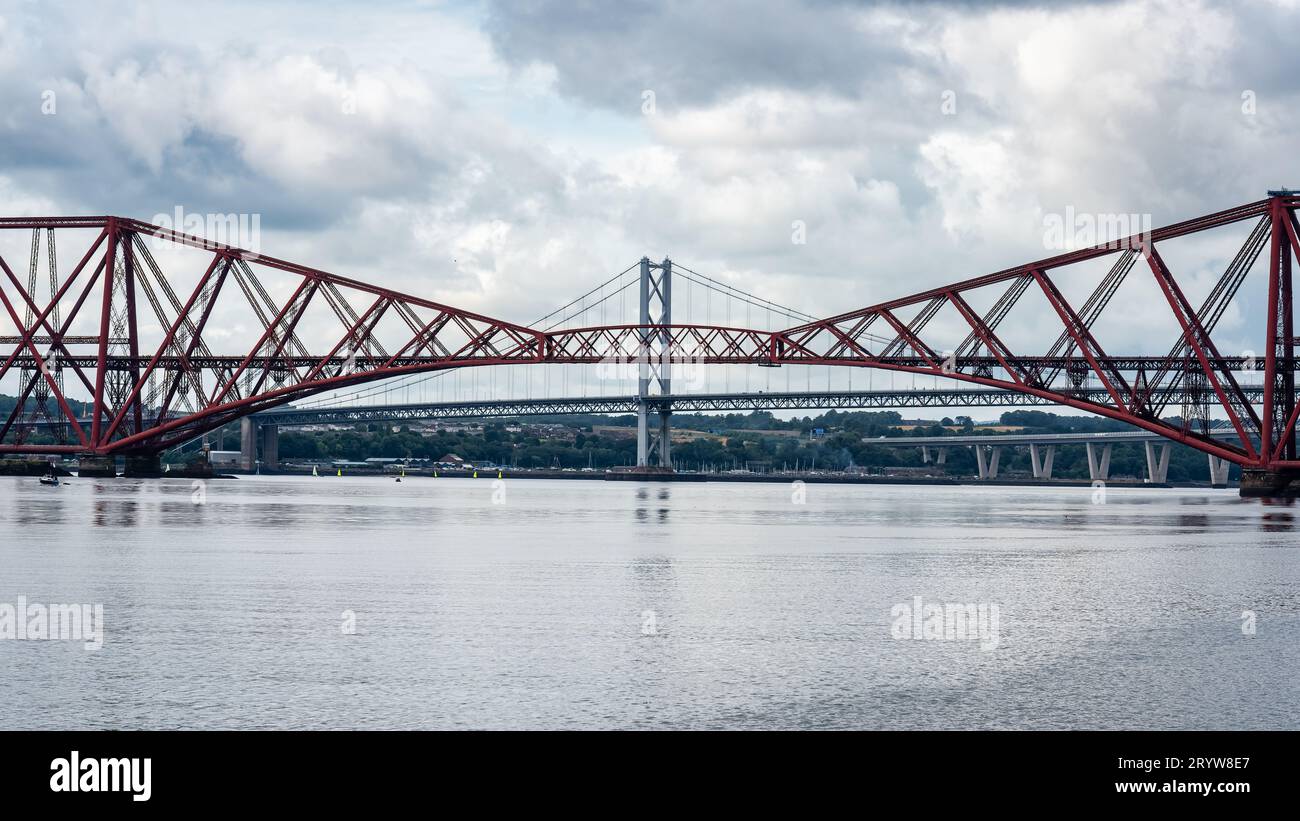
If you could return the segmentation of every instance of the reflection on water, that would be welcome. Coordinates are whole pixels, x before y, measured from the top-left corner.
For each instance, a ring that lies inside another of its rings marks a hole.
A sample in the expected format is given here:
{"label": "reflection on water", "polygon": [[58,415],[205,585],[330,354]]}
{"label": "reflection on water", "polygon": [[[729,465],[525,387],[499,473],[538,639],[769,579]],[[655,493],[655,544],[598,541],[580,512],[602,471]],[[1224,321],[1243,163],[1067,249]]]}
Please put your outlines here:
{"label": "reflection on water", "polygon": [[[107,634],[102,650],[88,654],[79,643],[0,640],[0,728],[509,727],[975,728],[1118,727],[1183,728],[1300,727],[1300,566],[1294,504],[1240,499],[1231,491],[1112,489],[1095,505],[1091,489],[810,485],[801,505],[786,484],[647,484],[589,481],[512,481],[502,504],[488,480],[253,477],[209,482],[198,505],[191,480],[75,480],[55,490],[25,479],[0,478],[0,601],[103,603]],[[971,642],[897,640],[891,636],[891,608],[919,596],[926,601],[999,605],[1001,636],[991,652]],[[355,634],[344,633],[344,610],[356,613]],[[1245,611],[1255,613],[1253,636],[1243,631]]]}

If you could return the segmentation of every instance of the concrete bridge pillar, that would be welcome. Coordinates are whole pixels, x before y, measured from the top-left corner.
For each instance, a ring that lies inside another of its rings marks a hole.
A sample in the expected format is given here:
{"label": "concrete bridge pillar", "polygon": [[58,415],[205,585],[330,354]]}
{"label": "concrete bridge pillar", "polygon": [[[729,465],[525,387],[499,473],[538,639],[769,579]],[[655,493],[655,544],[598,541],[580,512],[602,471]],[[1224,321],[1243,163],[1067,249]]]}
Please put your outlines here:
{"label": "concrete bridge pillar", "polygon": [[260,458],[262,466],[271,469],[278,469],[278,425],[268,424],[260,424],[251,417],[246,416],[241,419],[240,454],[239,469],[252,472],[257,468],[260,447]]}
{"label": "concrete bridge pillar", "polygon": [[1224,459],[1211,454],[1207,454],[1209,464],[1210,478],[1212,487],[1227,487],[1228,476],[1231,463]]}
{"label": "concrete bridge pillar", "polygon": [[643,396],[638,405],[637,450],[637,466],[656,465],[671,468],[671,406],[667,403],[659,404],[658,419],[652,431],[651,426],[651,417],[653,412]]}
{"label": "concrete bridge pillar", "polygon": [[241,419],[241,428],[240,469],[250,472],[254,470],[257,458],[257,425],[251,417],[246,416]]}
{"label": "concrete bridge pillar", "polygon": [[1108,479],[1110,461],[1112,449],[1112,444],[1103,444],[1101,449],[1100,460],[1097,454],[1097,443],[1087,442],[1086,447],[1090,479],[1094,481],[1104,481]]}
{"label": "concrete bridge pillar", "polygon": [[659,444],[658,453],[660,466],[667,468],[672,468],[671,453],[671,409],[666,404],[661,407],[659,414]]}
{"label": "concrete bridge pillar", "polygon": [[986,458],[985,446],[977,445],[975,450],[978,474],[979,479],[997,479],[1001,448],[1000,446],[988,446],[988,454]]}
{"label": "concrete bridge pillar", "polygon": [[272,470],[278,469],[278,425],[260,425],[261,455],[262,466]]}
{"label": "concrete bridge pillar", "polygon": [[649,418],[647,404],[643,395],[638,401],[637,408],[637,447],[636,466],[641,467],[648,465],[649,448],[650,440],[648,422]]}
{"label": "concrete bridge pillar", "polygon": [[1160,452],[1158,460],[1156,454],[1155,443],[1149,441],[1144,443],[1147,467],[1147,478],[1150,483],[1161,484],[1167,482],[1167,474],[1171,448],[1171,444],[1167,442],[1160,445]]}
{"label": "concrete bridge pillar", "polygon": [[[944,446],[936,446],[934,453],[934,463],[938,465],[942,465],[946,464],[947,452],[948,448]],[[926,445],[921,445],[921,452],[923,464],[929,464],[931,461],[931,454],[930,447]]]}
{"label": "concrete bridge pillar", "polygon": [[1054,457],[1055,445],[1047,445],[1041,459],[1038,444],[1030,443],[1031,468],[1034,478],[1046,480],[1051,479]]}

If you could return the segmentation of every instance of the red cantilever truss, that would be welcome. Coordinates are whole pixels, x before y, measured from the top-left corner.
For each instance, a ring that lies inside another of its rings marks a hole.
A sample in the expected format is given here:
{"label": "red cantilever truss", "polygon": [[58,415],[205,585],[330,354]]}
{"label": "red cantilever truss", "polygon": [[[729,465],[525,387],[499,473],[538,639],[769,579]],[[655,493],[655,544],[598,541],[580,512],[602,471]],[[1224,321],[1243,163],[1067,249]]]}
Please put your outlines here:
{"label": "red cantilever truss", "polygon": [[[32,276],[26,289],[0,255],[0,303],[19,334],[2,338],[0,379],[19,369],[20,400],[0,425],[0,452],[155,452],[253,412],[326,390],[402,374],[445,367],[539,361],[545,338],[541,332],[282,260],[261,256],[134,220],[115,217],[84,218],[13,218],[0,220],[0,229],[30,229],[33,233]],[[91,229],[78,263],[61,283],[51,260],[51,298],[38,303],[33,294],[40,232],[70,231]],[[64,442],[38,444],[16,441],[30,424],[22,415],[34,396],[50,396],[49,403],[34,403]],[[150,245],[201,251],[202,268],[180,276],[165,275]],[[67,381],[92,398],[87,407],[75,408],[63,386]],[[283,273],[279,298],[261,283],[268,270]],[[309,346],[302,341],[306,334],[326,344]],[[78,320],[91,332],[77,334]],[[229,328],[233,315],[241,325]]]}
{"label": "red cantilever truss", "polygon": [[[417,372],[478,365],[635,361],[666,349],[673,360],[725,364],[858,366],[936,375],[1030,394],[1134,424],[1242,465],[1296,468],[1295,342],[1292,323],[1291,265],[1300,248],[1295,212],[1300,197],[1280,196],[777,332],[698,325],[648,326],[620,325],[547,332],[509,323],[337,275],[120,217],[0,219],[0,239],[32,232],[27,283],[22,282],[0,253],[0,328],[11,323],[13,335],[0,334],[0,381],[14,375],[20,400],[0,421],[0,452],[151,453],[260,410],[332,389]],[[1119,355],[1102,347],[1096,324],[1127,277],[1148,268],[1165,305],[1181,329],[1167,355]],[[1265,247],[1269,271],[1263,402],[1258,408],[1236,374],[1256,366],[1253,355],[1223,355],[1210,335]],[[1253,226],[1237,254],[1199,305],[1192,305],[1158,249],[1169,240],[1253,219]],[[1042,353],[1026,353],[1008,316],[1034,294],[1057,329]],[[1062,291],[1062,269],[1113,256],[1109,270],[1085,300],[1072,302]],[[1225,416],[1238,438],[1228,442],[1208,436],[1210,416]],[[56,264],[55,249],[71,243],[80,256],[65,277]],[[49,276],[48,292],[38,298],[42,236]],[[1110,401],[1094,401],[1090,380],[1102,386]],[[1165,415],[1178,402],[1182,416]]]}
{"label": "red cantilever truss", "polygon": [[[937,375],[1028,393],[1136,425],[1237,463],[1273,469],[1297,467],[1296,457],[1295,340],[1292,327],[1291,268],[1293,256],[1300,256],[1295,209],[1300,198],[1277,195],[1261,201],[935,289],[793,328],[777,336],[775,361],[852,364]],[[1168,354],[1160,357],[1119,356],[1105,350],[1091,329],[1125,278],[1144,262],[1168,305],[1150,305],[1151,311],[1170,310],[1182,331]],[[1242,246],[1199,308],[1193,306],[1166,265],[1158,246],[1165,241],[1252,219],[1256,222]],[[1224,356],[1209,336],[1265,246],[1269,248],[1269,269],[1266,346],[1263,358],[1248,354]],[[1039,291],[1063,330],[1045,355],[1019,355],[998,337],[999,324],[1026,293]],[[1077,310],[1063,295],[1054,276],[1057,271],[1108,256],[1115,257],[1111,269]],[[950,352],[927,340],[926,328],[945,309],[956,313],[969,329],[965,339]],[[1262,410],[1255,409],[1235,374],[1256,369],[1262,359],[1264,377]],[[1236,443],[1208,437],[1211,410],[1220,410],[1237,434]],[[974,311],[965,296],[994,286],[1006,289],[984,313]],[[1080,389],[1086,379],[1095,379],[1111,398],[1108,403],[1087,400]],[[1184,413],[1176,422],[1162,417],[1173,396],[1184,398]],[[869,342],[868,329],[883,329],[887,343]]]}

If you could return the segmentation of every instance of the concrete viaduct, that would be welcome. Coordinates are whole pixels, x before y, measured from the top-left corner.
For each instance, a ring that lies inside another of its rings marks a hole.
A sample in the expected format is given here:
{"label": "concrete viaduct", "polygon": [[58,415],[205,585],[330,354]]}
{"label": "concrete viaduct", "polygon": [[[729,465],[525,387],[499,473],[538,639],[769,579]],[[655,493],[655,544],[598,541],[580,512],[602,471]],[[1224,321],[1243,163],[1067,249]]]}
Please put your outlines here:
{"label": "concrete viaduct", "polygon": [[[979,478],[991,480],[998,477],[1001,449],[1008,447],[1029,447],[1032,475],[1037,479],[1051,479],[1056,446],[1081,443],[1086,447],[1090,480],[1103,481],[1108,479],[1113,444],[1143,443],[1145,450],[1147,471],[1146,480],[1160,485],[1166,482],[1171,443],[1167,438],[1145,431],[1123,431],[1098,433],[971,435],[893,438],[887,437],[866,441],[890,447],[920,447],[924,462],[930,463],[933,449],[935,464],[945,464],[948,448],[961,446],[974,448]],[[1226,460],[1207,453],[1211,485],[1226,486],[1230,463]],[[1217,438],[1235,436],[1233,431],[1217,431],[1210,434]]]}

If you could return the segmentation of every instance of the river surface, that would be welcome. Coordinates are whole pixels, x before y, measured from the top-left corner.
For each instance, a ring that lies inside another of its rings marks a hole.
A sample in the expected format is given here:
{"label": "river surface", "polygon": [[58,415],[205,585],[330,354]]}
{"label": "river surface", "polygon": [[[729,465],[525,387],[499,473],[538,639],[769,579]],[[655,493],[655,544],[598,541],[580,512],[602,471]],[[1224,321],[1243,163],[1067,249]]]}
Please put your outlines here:
{"label": "river surface", "polygon": [[[590,481],[330,477],[182,480],[70,479],[56,490],[27,479],[0,477],[0,603],[102,604],[105,629],[99,650],[79,640],[0,640],[0,729],[29,728],[1300,728],[1300,507],[1239,499],[1234,491],[1206,490],[746,484],[654,484]],[[984,614],[984,634],[934,633],[900,606],[957,603]]]}

